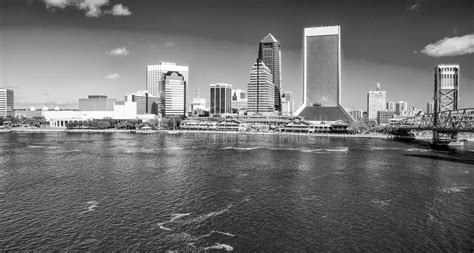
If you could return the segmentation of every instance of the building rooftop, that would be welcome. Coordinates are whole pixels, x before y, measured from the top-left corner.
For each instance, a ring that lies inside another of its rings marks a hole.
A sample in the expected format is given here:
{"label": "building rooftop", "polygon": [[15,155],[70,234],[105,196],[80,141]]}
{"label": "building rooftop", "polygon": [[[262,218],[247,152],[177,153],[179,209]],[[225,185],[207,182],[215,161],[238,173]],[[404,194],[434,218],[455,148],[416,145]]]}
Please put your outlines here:
{"label": "building rooftop", "polygon": [[278,42],[274,36],[270,33],[268,34],[259,42],[264,43],[278,43]]}

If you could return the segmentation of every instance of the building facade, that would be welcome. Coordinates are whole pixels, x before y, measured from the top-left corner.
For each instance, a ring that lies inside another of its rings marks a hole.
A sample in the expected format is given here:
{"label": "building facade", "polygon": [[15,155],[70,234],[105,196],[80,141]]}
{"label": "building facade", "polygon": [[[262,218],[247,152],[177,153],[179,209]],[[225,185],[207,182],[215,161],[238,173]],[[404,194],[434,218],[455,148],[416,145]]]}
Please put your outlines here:
{"label": "building facade", "polygon": [[275,110],[281,111],[281,65],[281,51],[280,44],[270,32],[259,42],[259,54],[258,52],[259,57],[265,64],[269,68],[272,75],[272,82],[275,86],[274,96]]}
{"label": "building facade", "polygon": [[238,110],[242,110],[247,108],[248,99],[247,97],[247,93],[245,90],[239,89],[232,89],[232,105],[231,103],[232,109]]}
{"label": "building facade", "polygon": [[394,112],[392,111],[377,111],[377,114],[376,119],[378,124],[381,125],[382,125],[390,123],[390,120],[394,118]]}
{"label": "building facade", "polygon": [[232,113],[232,85],[224,83],[217,83],[213,84],[210,84],[210,114],[213,115],[229,114]]}
{"label": "building facade", "polygon": [[125,102],[136,102],[136,108],[137,106],[136,114],[153,114],[157,115],[159,112],[160,102],[160,98],[156,96],[153,95],[146,90],[140,90],[136,92],[125,96]]}
{"label": "building facade", "polygon": [[14,91],[10,89],[8,89],[0,88],[0,118],[13,117],[15,113],[14,112]]}
{"label": "building facade", "polygon": [[359,121],[362,120],[363,116],[363,110],[361,109],[353,109],[348,111],[351,116],[355,121]]}
{"label": "building facade", "polygon": [[400,101],[396,103],[395,112],[396,115],[405,116],[407,116],[409,113],[408,103],[404,101]]}
{"label": "building facade", "polygon": [[292,99],[292,92],[290,91],[283,91],[281,95],[281,103],[282,107],[281,114],[286,116],[290,116],[293,115],[294,107],[294,102]]}
{"label": "building facade", "polygon": [[86,98],[79,99],[79,111],[113,111],[114,109],[114,104],[116,101],[116,99],[111,99],[104,95],[90,95]]}
{"label": "building facade", "polygon": [[459,65],[451,65],[442,64],[435,66],[434,70],[435,100],[435,104],[434,113],[439,112],[451,110],[457,110],[458,104],[459,78]]}
{"label": "building facade", "polygon": [[248,101],[247,112],[254,114],[266,114],[274,112],[274,93],[275,87],[272,81],[272,75],[269,68],[265,64],[262,60],[258,60],[252,67],[250,74],[250,80],[248,84]]}
{"label": "building facade", "polygon": [[431,114],[434,113],[434,102],[428,102],[426,106],[426,112],[427,114]]}
{"label": "building facade", "polygon": [[148,65],[146,71],[146,90],[148,90],[151,95],[159,97],[161,96],[160,91],[161,86],[163,81],[164,75],[170,71],[178,72],[182,75],[187,85],[188,85],[189,70],[188,66],[180,66],[173,62],[162,62],[158,65]]}
{"label": "building facade", "polygon": [[161,112],[162,116],[186,116],[186,108],[187,86],[184,75],[179,72],[175,71],[168,71],[167,73],[163,74],[163,78],[161,82],[160,92],[161,96]]}
{"label": "building facade", "polygon": [[387,111],[390,111],[395,112],[396,110],[396,102],[390,101],[388,102],[387,103],[387,107],[386,105]]}
{"label": "building facade", "polygon": [[377,89],[374,91],[369,91],[367,97],[367,105],[368,119],[371,120],[376,120],[377,118],[377,112],[386,110],[386,91],[384,91],[380,90],[380,84],[377,84]]}
{"label": "building facade", "polygon": [[319,121],[337,121],[341,120],[347,122],[352,121],[352,117],[347,113],[341,103],[341,30],[340,26],[326,26],[324,27],[313,27],[304,29],[303,48],[303,105],[294,113],[306,120]]}

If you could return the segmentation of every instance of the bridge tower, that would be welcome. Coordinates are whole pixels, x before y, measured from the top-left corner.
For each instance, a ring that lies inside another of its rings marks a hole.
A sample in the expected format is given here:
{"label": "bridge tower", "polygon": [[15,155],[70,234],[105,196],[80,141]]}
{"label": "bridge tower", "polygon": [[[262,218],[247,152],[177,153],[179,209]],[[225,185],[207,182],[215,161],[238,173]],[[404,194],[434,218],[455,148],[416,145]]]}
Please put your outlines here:
{"label": "bridge tower", "polygon": [[433,123],[435,130],[433,130],[433,143],[448,143],[453,141],[457,141],[457,132],[443,132],[441,124],[440,124],[442,112],[452,110],[457,110],[458,106],[459,77],[459,65],[445,64],[440,64],[435,66],[434,71],[434,121]]}

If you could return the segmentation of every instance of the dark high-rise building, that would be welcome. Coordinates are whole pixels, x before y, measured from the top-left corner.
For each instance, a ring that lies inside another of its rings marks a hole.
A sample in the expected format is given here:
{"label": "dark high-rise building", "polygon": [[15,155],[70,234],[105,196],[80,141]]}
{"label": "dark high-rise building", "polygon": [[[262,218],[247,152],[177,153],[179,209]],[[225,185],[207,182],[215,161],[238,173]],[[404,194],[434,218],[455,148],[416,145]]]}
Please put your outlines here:
{"label": "dark high-rise building", "polygon": [[275,103],[274,109],[281,112],[281,53],[280,44],[271,33],[267,34],[259,43],[259,57],[265,64],[269,68],[272,75],[272,81],[275,85],[274,98],[274,105]]}
{"label": "dark high-rise building", "polygon": [[304,85],[303,96],[303,106],[299,108],[296,114],[303,117],[307,120],[324,121],[335,121],[339,120],[346,121],[352,121],[351,117],[341,105],[341,53],[340,26],[330,26],[326,27],[304,28],[303,51],[303,79]]}
{"label": "dark high-rise building", "polygon": [[215,84],[210,84],[210,114],[213,115],[229,114],[232,113],[232,108],[231,104],[232,100],[231,98],[232,94],[232,85],[224,83],[217,83]]}

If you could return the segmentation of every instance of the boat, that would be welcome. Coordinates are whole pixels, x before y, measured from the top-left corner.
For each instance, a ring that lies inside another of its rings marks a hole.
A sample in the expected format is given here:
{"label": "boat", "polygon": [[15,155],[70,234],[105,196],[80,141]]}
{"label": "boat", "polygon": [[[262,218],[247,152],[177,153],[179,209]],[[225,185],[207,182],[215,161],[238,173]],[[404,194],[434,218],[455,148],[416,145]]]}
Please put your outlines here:
{"label": "boat", "polygon": [[145,126],[140,129],[136,130],[135,133],[140,134],[148,134],[157,133],[160,131],[156,130],[155,130],[148,126]]}
{"label": "boat", "polygon": [[448,146],[453,147],[462,147],[464,146],[464,142],[462,141],[454,141],[456,142],[451,142],[447,144]]}

